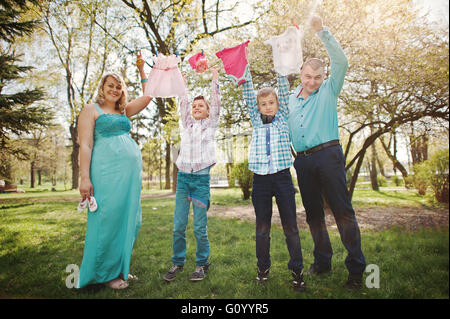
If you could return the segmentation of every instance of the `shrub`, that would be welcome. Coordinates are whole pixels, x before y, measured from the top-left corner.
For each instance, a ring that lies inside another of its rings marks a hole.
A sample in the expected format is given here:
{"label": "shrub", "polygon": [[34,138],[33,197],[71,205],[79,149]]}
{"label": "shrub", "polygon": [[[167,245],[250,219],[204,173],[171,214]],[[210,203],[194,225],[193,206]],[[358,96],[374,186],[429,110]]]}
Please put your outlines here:
{"label": "shrub", "polygon": [[245,160],[245,161],[237,164],[233,166],[231,175],[233,179],[237,180],[238,184],[241,189],[243,193],[243,199],[246,200],[250,198],[253,179],[253,174],[248,168],[248,160]]}
{"label": "shrub", "polygon": [[427,190],[428,182],[427,183],[429,172],[430,174],[430,165],[429,161],[424,161],[424,162],[417,164],[413,166],[413,175],[409,175],[409,181],[418,192],[419,195],[425,195]]}
{"label": "shrub", "polygon": [[429,187],[433,190],[435,197],[438,202],[449,203],[449,156],[448,149],[444,149],[434,154],[430,160],[427,160],[419,164],[413,165],[414,175],[409,178],[412,184],[418,191],[419,195],[425,195],[427,187]]}
{"label": "shrub", "polygon": [[431,167],[432,171],[430,172],[429,181],[429,185],[433,190],[435,197],[438,202],[445,203],[449,202],[449,149],[445,149],[439,151],[432,156],[431,161]]}
{"label": "shrub", "polygon": [[387,181],[385,177],[381,175],[377,177],[377,182],[380,187],[384,187],[387,186]]}
{"label": "shrub", "polygon": [[403,179],[396,175],[395,174],[392,178],[392,182],[398,187],[398,186],[402,186],[403,184]]}
{"label": "shrub", "polygon": [[236,187],[235,182],[235,178],[233,178],[232,173],[233,168],[233,164],[232,163],[228,163],[226,164],[227,174],[228,185],[231,189],[232,188]]}

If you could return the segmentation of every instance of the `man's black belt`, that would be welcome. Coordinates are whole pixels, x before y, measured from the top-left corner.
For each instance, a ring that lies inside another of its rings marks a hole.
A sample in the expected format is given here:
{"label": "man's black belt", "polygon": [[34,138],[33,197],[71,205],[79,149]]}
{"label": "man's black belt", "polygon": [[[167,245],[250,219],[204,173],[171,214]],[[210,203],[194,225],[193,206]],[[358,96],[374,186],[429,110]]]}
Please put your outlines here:
{"label": "man's black belt", "polygon": [[297,152],[297,156],[305,156],[309,155],[326,148],[331,146],[340,145],[339,140],[331,140],[331,141],[321,144],[306,150],[305,151]]}

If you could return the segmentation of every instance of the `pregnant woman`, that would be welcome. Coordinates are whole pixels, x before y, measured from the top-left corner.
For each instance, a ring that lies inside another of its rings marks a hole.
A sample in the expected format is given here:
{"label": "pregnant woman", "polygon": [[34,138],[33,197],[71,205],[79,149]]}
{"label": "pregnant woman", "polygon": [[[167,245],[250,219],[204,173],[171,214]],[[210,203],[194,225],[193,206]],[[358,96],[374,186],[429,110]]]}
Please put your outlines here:
{"label": "pregnant woman", "polygon": [[[94,196],[98,206],[95,212],[88,211],[88,217],[83,258],[79,276],[77,288],[81,288],[87,285],[102,283],[113,289],[122,289],[128,287],[129,271],[131,255],[141,224],[141,207],[140,200],[142,173],[142,159],[139,147],[129,134],[131,126],[129,118],[143,110],[151,102],[151,97],[147,96],[140,97],[128,103],[126,86],[122,78],[118,74],[110,73],[102,77],[94,104],[89,104],[84,107],[79,116],[78,129],[80,144],[80,171],[81,175],[80,192],[83,200]],[[145,83],[145,78],[140,81]]]}

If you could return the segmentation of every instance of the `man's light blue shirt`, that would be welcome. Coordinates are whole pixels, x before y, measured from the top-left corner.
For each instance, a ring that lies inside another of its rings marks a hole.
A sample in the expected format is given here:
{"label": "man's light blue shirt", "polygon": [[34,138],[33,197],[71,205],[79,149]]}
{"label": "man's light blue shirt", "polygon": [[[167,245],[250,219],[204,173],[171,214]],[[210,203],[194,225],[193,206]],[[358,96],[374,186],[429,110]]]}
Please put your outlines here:
{"label": "man's light blue shirt", "polygon": [[337,108],[337,104],[338,96],[343,86],[344,80],[348,67],[348,60],[340,45],[328,29],[324,27],[325,28],[317,33],[324,45],[330,57],[331,63],[331,73],[328,79],[323,82],[319,89],[310,94],[306,100],[301,95],[302,86],[297,87],[289,97],[289,113],[288,120],[289,132],[293,146],[296,152],[300,152],[329,141],[339,139]]}

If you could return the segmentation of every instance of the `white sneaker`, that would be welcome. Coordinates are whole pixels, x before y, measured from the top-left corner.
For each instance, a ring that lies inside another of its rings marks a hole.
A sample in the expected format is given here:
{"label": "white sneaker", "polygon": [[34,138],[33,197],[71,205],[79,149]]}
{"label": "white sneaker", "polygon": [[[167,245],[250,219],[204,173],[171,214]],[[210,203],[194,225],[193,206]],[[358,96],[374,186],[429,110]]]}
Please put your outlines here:
{"label": "white sneaker", "polygon": [[94,197],[92,195],[89,200],[89,211],[91,212],[95,212],[97,209],[98,208],[97,203]]}
{"label": "white sneaker", "polygon": [[83,202],[82,198],[79,203],[77,208],[79,212],[83,212],[86,208],[88,204],[88,199],[86,198]]}

